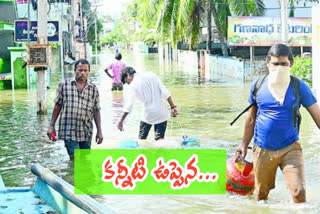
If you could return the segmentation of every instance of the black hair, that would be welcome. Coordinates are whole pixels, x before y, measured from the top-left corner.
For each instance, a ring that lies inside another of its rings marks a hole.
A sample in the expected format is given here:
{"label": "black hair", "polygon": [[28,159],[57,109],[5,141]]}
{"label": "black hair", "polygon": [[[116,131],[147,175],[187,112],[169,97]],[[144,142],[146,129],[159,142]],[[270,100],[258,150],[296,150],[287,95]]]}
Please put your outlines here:
{"label": "black hair", "polygon": [[293,56],[291,49],[287,45],[279,43],[278,44],[274,44],[269,50],[267,56],[267,62],[269,62],[270,61],[272,56],[275,57],[285,57],[287,56],[290,62],[292,62],[294,61]]}
{"label": "black hair", "polygon": [[115,56],[115,59],[120,60],[122,59],[122,57],[121,53],[117,53]]}
{"label": "black hair", "polygon": [[76,61],[75,64],[74,71],[76,71],[79,64],[83,64],[81,65],[87,64],[89,68],[89,72],[90,70],[90,66],[89,62],[85,59],[80,59]]}
{"label": "black hair", "polygon": [[131,75],[137,72],[131,67],[126,67],[124,68],[123,68],[120,75],[121,81],[124,85],[125,83],[125,81],[128,76],[129,73]]}

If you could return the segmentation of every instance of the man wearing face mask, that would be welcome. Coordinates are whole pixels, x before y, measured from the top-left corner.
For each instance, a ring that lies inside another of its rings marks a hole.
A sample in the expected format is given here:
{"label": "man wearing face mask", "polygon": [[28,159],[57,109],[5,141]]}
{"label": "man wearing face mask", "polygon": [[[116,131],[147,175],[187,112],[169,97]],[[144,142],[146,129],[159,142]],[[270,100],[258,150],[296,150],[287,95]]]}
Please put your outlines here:
{"label": "man wearing face mask", "polygon": [[293,200],[296,203],[306,202],[306,197],[304,175],[304,166],[301,145],[299,141],[299,125],[296,118],[296,112],[301,104],[308,110],[316,124],[320,129],[320,109],[315,98],[307,84],[301,80],[297,79],[300,96],[298,100],[294,92],[294,85],[290,75],[290,69],[293,64],[293,56],[289,47],[283,44],[275,44],[270,49],[267,56],[267,65],[269,72],[255,96],[253,94],[255,83],[251,85],[249,100],[251,105],[245,124],[244,134],[241,145],[237,149],[237,154],[246,157],[248,145],[254,135],[254,142],[253,148],[254,160],[253,160],[255,175],[255,192],[257,200],[267,200],[269,191],[275,187],[275,180],[277,168],[280,167],[285,178]]}

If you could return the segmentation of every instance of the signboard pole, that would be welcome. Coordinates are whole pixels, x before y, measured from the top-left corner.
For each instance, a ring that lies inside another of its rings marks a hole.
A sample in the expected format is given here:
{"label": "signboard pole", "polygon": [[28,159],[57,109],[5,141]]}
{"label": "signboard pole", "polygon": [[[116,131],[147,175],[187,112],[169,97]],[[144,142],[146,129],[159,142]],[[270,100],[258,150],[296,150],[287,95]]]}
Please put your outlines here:
{"label": "signboard pole", "polygon": [[[46,86],[47,80],[47,67],[42,67],[38,69],[37,70],[37,114],[46,114],[47,112],[47,84]],[[47,0],[39,0],[38,3],[38,32],[37,43],[40,44],[47,44]]]}

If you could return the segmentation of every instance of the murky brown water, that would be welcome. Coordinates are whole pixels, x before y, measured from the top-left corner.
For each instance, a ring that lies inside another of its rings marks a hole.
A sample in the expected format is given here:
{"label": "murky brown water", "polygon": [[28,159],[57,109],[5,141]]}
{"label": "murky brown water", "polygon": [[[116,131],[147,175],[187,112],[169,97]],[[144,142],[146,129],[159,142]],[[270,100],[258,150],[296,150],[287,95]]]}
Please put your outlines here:
{"label": "murky brown water", "polygon": [[[247,106],[247,100],[249,84],[243,84],[238,81],[232,81],[224,79],[218,79],[213,82],[205,81],[198,72],[172,63],[168,64],[159,64],[158,55],[133,54],[129,52],[123,54],[123,60],[139,72],[152,71],[157,73],[167,86],[180,112],[180,116],[175,121],[170,120],[168,124],[167,137],[172,141],[180,142],[183,134],[200,138],[202,148],[226,148],[228,157],[232,156],[241,139],[243,131],[244,115],[232,128],[229,124],[236,115]],[[305,161],[307,197],[308,202],[300,205],[293,204],[290,199],[288,191],[285,186],[285,182],[280,170],[277,175],[276,188],[270,193],[270,199],[267,203],[255,201],[252,196],[218,195],[111,195],[97,196],[98,200],[118,213],[236,213],[320,213],[320,154],[320,132],[306,111],[302,110],[303,119],[300,136],[304,153]],[[62,141],[52,142],[47,139],[46,132],[50,119],[57,85],[62,75],[56,70],[52,75],[52,86],[48,93],[48,116],[36,116],[36,90],[0,91],[0,173],[7,186],[23,186],[32,185],[35,178],[29,170],[32,163],[39,163],[48,168],[69,182],[73,184],[73,171],[70,164]],[[111,81],[103,71],[104,67],[113,61],[113,54],[107,51],[98,56],[98,60],[92,57],[93,64],[91,68],[91,78],[98,87],[101,95],[102,119],[102,127],[105,140],[103,144],[107,147],[126,139],[133,139],[137,137],[141,105],[138,101],[134,110],[125,123],[125,132],[120,132],[115,128],[115,124],[121,114],[123,100],[121,92],[111,92]],[[72,68],[65,72],[64,77],[73,76]],[[150,132],[149,140],[153,138],[154,133]]]}

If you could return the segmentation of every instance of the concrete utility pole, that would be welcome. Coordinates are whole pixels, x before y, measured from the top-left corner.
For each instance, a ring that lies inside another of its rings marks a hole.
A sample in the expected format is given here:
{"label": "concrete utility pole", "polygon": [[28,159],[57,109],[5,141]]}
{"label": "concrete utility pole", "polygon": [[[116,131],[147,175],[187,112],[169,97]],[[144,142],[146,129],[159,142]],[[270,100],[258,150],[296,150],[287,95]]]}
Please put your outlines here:
{"label": "concrete utility pole", "polygon": [[[27,26],[27,43],[29,46],[30,42],[30,14],[31,0],[28,0],[28,8],[27,12],[28,10],[27,15],[28,19]],[[26,67],[27,71],[27,86],[29,90],[30,84],[30,67],[28,66]]]}
{"label": "concrete utility pole", "polygon": [[84,58],[87,58],[86,42],[86,34],[84,25],[83,16],[82,0],[79,0],[80,14],[80,20],[81,34],[83,35],[81,35],[84,46]]}
{"label": "concrete utility pole", "polygon": [[280,0],[281,14],[281,30],[282,28],[281,34],[281,38],[283,43],[287,45],[288,45],[288,10],[287,6],[288,0]]}
{"label": "concrete utility pole", "polygon": [[[46,67],[42,67],[38,69],[37,70],[37,114],[46,114],[47,112],[47,69]],[[37,43],[40,44],[47,44],[47,0],[40,0],[36,2],[38,2],[38,6],[37,13],[38,11],[37,24],[37,28],[38,26],[37,33],[38,33],[37,38]]]}
{"label": "concrete utility pole", "polygon": [[[97,14],[95,14],[95,47],[96,57],[97,55],[97,39],[98,41],[97,34]],[[97,11],[97,7],[96,6],[95,13]]]}
{"label": "concrete utility pole", "polygon": [[95,2],[95,15],[94,13],[95,19],[95,46],[96,58],[97,56],[97,1],[95,0],[94,4]]}

